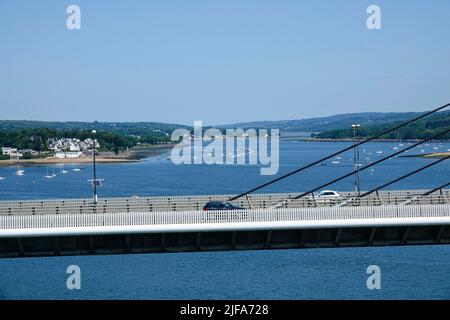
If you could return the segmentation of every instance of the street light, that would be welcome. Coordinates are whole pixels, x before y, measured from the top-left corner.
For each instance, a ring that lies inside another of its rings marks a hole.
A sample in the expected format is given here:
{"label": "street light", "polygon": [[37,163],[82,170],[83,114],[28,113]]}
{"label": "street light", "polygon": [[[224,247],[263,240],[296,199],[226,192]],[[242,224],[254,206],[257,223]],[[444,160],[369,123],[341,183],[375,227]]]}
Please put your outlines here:
{"label": "street light", "polygon": [[[359,145],[357,145],[354,149],[354,166],[356,171],[355,176],[355,193],[356,191],[359,197],[360,194],[360,158]],[[357,136],[357,130],[362,126],[359,124],[352,124],[351,126],[353,130],[353,138],[354,144],[356,144]]]}
{"label": "street light", "polygon": [[96,151],[95,149],[96,145],[96,141],[95,137],[96,133],[96,130],[92,130],[93,140],[93,178],[92,182],[93,188],[93,199],[95,206],[97,203],[97,199],[98,201],[97,194],[97,186],[99,182],[98,180],[97,182],[96,171]]}

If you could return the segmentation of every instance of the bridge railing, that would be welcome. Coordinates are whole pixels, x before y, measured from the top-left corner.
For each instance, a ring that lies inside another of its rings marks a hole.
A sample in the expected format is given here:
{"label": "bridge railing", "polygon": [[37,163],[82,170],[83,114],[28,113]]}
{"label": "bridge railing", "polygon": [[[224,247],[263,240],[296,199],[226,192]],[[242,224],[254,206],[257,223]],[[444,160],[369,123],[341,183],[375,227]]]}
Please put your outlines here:
{"label": "bridge railing", "polygon": [[246,210],[216,211],[140,212],[77,214],[18,215],[6,215],[0,216],[0,238],[3,231],[14,229],[38,229],[61,228],[98,227],[133,226],[159,226],[178,225],[240,223],[276,222],[348,220],[357,223],[358,220],[371,219],[416,218],[450,217],[450,205],[416,205],[412,206],[345,207],[293,208],[270,210],[266,209]]}
{"label": "bridge railing", "polygon": [[[226,200],[231,195],[201,195],[197,196],[140,197],[116,198],[101,198],[96,206],[91,199],[72,199],[48,200],[0,201],[0,215],[19,214],[81,213],[95,213],[167,211],[201,210],[205,203],[212,200]],[[385,191],[360,199],[350,202],[346,206],[365,206],[398,205],[416,195],[422,194],[426,190],[400,190],[396,191]],[[298,193],[276,193],[272,194],[252,194],[248,199],[241,199],[234,203],[245,208],[269,208],[280,201],[295,197]],[[325,201],[309,198],[302,198],[289,203],[288,208],[303,207],[327,207],[336,205],[353,196],[354,192],[342,192],[342,199],[337,199]],[[420,198],[414,203],[423,204],[441,204],[448,203],[450,196],[450,189],[445,189],[443,195],[437,192],[425,197]]]}

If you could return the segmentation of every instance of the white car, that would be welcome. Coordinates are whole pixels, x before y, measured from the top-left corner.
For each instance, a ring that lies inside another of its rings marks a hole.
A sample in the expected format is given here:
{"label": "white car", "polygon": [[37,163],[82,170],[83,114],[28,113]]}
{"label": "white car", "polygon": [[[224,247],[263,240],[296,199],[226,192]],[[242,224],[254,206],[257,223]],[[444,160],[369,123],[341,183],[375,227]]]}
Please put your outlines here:
{"label": "white car", "polygon": [[[342,199],[342,196],[337,191],[329,190],[323,190],[314,196],[314,199],[318,201],[330,201]],[[312,196],[309,197],[312,199]]]}

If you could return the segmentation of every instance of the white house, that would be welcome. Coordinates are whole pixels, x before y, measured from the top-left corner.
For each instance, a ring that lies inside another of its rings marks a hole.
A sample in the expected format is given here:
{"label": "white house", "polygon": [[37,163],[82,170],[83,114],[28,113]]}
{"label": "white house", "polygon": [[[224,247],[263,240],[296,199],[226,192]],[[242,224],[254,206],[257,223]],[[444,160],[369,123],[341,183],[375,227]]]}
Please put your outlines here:
{"label": "white house", "polygon": [[57,152],[55,153],[55,157],[61,159],[69,159],[78,158],[82,156],[82,152],[78,151],[79,152]]}
{"label": "white house", "polygon": [[80,146],[72,142],[69,145],[69,150],[72,152],[79,152],[80,150]]}
{"label": "white house", "polygon": [[6,147],[2,147],[2,154],[5,155],[9,155],[11,157],[17,157],[18,153],[18,152],[17,148]]}

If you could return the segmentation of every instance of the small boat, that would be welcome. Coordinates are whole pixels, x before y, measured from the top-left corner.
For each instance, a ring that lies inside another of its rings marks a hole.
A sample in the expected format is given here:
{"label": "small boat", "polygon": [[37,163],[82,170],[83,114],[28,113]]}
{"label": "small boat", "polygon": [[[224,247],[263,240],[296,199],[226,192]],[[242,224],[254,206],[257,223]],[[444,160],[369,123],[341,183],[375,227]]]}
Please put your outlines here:
{"label": "small boat", "polygon": [[337,161],[332,161],[332,164],[339,164],[341,162]]}
{"label": "small boat", "polygon": [[25,171],[23,170],[17,170],[15,173],[15,175],[19,176],[23,176],[25,173]]}
{"label": "small boat", "polygon": [[75,168],[71,171],[78,172],[82,170],[78,168]]}
{"label": "small boat", "polygon": [[0,180],[5,180],[5,178],[4,177],[0,177]]}
{"label": "small boat", "polygon": [[49,179],[54,178],[56,175],[53,170],[52,174],[49,174],[48,170],[48,166],[47,168],[47,173],[44,177],[44,178]]}

